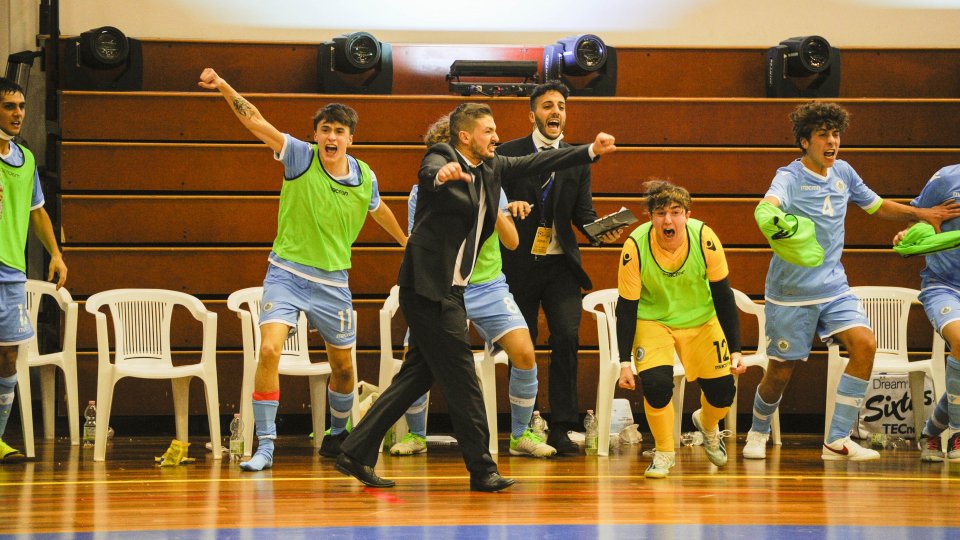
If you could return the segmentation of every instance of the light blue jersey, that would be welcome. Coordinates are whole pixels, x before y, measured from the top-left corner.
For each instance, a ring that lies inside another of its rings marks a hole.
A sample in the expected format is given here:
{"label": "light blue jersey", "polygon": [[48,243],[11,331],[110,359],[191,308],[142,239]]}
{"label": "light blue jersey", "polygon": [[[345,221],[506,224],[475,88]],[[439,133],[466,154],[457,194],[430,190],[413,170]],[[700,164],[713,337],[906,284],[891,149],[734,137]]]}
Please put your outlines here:
{"label": "light blue jersey", "polygon": [[[920,193],[910,204],[915,207],[922,208],[931,208],[949,199],[960,202],[960,165],[951,165],[941,169],[929,180]],[[921,288],[925,289],[940,285],[945,285],[960,291],[960,250],[950,250],[926,255],[926,266],[921,272],[922,283]],[[946,232],[960,230],[960,218],[954,218],[942,224],[941,231]]]}
{"label": "light blue jersey", "polygon": [[837,297],[847,292],[849,287],[843,266],[840,261],[844,244],[844,224],[849,201],[870,213],[876,212],[882,202],[881,198],[868,187],[848,163],[838,159],[825,178],[805,168],[799,159],[779,169],[766,195],[777,199],[783,212],[809,218],[815,223],[817,241],[824,250],[824,263],[816,267],[803,267],[789,263],[774,254],[767,273],[765,295],[769,301],[790,305],[817,304]]}

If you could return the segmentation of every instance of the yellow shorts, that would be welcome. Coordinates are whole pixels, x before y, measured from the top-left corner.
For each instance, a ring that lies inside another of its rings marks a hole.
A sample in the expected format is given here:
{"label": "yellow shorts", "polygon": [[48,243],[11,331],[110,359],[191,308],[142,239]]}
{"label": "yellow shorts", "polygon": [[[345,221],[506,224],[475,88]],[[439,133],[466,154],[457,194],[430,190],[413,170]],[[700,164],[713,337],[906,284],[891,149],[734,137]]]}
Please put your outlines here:
{"label": "yellow shorts", "polygon": [[712,379],[730,374],[730,354],[725,336],[717,318],[714,317],[701,326],[679,329],[666,326],[656,321],[638,320],[633,347],[637,371],[641,372],[654,367],[674,365],[675,352],[680,359],[686,373],[687,380],[692,381],[699,378]]}

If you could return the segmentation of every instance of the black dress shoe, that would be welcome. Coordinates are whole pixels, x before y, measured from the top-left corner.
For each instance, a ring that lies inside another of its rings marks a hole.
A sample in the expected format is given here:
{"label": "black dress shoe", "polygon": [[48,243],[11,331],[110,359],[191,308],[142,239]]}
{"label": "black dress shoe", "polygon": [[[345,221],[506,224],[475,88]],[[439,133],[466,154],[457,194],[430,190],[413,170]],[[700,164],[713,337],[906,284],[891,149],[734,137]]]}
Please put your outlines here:
{"label": "black dress shoe", "polygon": [[470,484],[471,491],[488,492],[497,492],[507,488],[516,483],[514,479],[502,477],[498,472],[491,472],[479,477],[471,477]]}
{"label": "black dress shoe", "polygon": [[566,429],[554,428],[556,429],[551,430],[547,439],[547,444],[554,447],[557,451],[557,455],[576,455],[580,454],[580,447],[570,439]]}
{"label": "black dress shoe", "polygon": [[340,454],[335,463],[335,469],[344,474],[355,478],[364,484],[370,487],[381,488],[387,488],[396,486],[394,481],[381,478],[374,472],[373,468],[362,464],[356,461],[345,454]]}

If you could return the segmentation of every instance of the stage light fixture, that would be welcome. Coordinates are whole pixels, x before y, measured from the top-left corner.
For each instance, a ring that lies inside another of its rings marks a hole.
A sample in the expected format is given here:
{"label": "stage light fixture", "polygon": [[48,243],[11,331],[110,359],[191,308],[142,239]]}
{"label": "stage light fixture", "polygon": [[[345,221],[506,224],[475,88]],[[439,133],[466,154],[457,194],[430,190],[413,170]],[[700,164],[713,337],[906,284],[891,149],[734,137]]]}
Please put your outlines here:
{"label": "stage light fixture", "polygon": [[392,81],[393,73],[391,45],[383,43],[367,32],[356,32],[342,35],[321,44],[318,53],[318,71],[320,93],[367,94],[390,94],[392,90]]}
{"label": "stage light fixture", "polygon": [[84,32],[78,37],[67,41],[65,47],[65,55],[62,62],[63,68],[63,88],[77,90],[138,90],[142,89],[143,70],[142,51],[140,41],[126,36],[118,29],[109,25]]}
{"label": "stage light fixture", "polygon": [[840,54],[838,49],[830,46],[829,42],[821,36],[811,35],[790,38],[781,42],[778,46],[769,48],[766,55],[766,97],[838,97],[840,81]]}
{"label": "stage light fixture", "polygon": [[606,45],[598,36],[591,34],[573,35],[560,40],[555,45],[548,45],[544,48],[543,65],[543,81],[561,81],[569,87],[572,95],[612,96],[616,94],[617,61],[615,47]]}
{"label": "stage light fixture", "polygon": [[[536,61],[476,60],[456,60],[452,64],[446,78],[450,92],[466,96],[473,95],[496,96],[527,96],[531,94],[537,85],[536,81],[538,65]],[[507,82],[504,78],[514,78],[519,80]],[[463,81],[461,77],[473,78],[471,81]]]}

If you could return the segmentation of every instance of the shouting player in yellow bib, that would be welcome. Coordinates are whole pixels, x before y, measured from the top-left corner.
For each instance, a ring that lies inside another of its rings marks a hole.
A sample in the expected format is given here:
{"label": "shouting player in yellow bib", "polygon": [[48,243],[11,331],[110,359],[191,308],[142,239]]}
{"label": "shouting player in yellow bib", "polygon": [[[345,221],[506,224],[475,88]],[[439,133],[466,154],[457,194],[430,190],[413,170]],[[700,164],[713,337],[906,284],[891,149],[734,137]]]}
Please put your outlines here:
{"label": "shouting player in yellow bib", "polygon": [[672,403],[674,356],[678,354],[689,381],[697,380],[702,390],[701,408],[693,413],[693,423],[704,435],[704,448],[710,461],[717,466],[726,465],[727,455],[718,423],[727,413],[736,391],[732,373],[742,373],[739,337],[739,322],[735,300],[727,279],[728,269],[722,245],[714,232],[702,222],[690,218],[691,198],[686,189],[661,180],[645,183],[647,208],[652,220],[635,229],[624,244],[618,275],[617,333],[621,367],[619,387],[635,390],[633,363],[641,379],[645,412],[656,446],[653,461],[644,474],[649,478],[665,478],[675,463],[673,426],[675,417]]}

